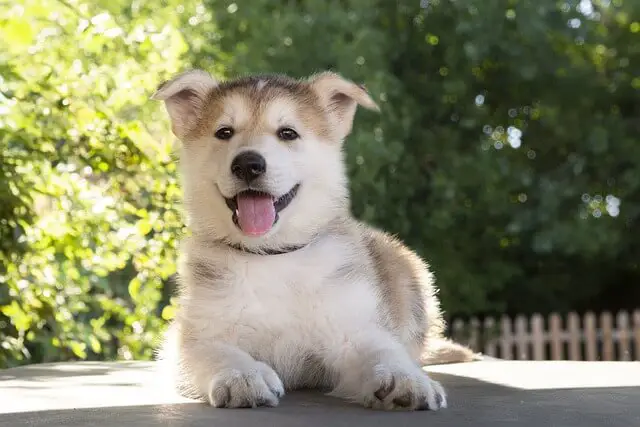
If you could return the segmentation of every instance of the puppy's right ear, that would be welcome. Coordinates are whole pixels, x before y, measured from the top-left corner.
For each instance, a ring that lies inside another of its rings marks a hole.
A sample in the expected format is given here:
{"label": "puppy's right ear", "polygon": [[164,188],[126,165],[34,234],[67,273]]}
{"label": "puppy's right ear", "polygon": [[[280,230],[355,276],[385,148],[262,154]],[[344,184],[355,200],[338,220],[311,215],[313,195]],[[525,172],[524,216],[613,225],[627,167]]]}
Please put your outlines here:
{"label": "puppy's right ear", "polygon": [[161,84],[158,89],[151,97],[151,99],[164,101],[166,108],[171,120],[172,130],[176,136],[181,137],[191,130],[196,124],[202,113],[203,108],[208,96],[212,90],[218,86],[218,82],[208,73],[202,70],[197,69],[181,73],[172,79]]}

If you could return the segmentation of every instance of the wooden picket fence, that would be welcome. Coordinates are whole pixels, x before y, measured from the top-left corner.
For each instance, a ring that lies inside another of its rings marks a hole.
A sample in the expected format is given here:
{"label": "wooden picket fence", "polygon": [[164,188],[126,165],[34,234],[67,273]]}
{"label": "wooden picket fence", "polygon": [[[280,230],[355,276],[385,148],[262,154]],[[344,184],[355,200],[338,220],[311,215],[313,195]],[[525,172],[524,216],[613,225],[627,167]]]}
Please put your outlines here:
{"label": "wooden picket fence", "polygon": [[522,315],[517,316],[513,319],[505,316],[499,319],[487,318],[480,320],[473,317],[467,321],[456,319],[450,325],[450,335],[455,339],[488,356],[511,360],[575,360],[598,361],[640,361],[640,308],[632,313],[622,311],[614,315],[606,311],[598,315],[590,312],[581,316],[576,313],[570,313],[565,316],[555,313],[546,317],[536,314],[528,318]]}

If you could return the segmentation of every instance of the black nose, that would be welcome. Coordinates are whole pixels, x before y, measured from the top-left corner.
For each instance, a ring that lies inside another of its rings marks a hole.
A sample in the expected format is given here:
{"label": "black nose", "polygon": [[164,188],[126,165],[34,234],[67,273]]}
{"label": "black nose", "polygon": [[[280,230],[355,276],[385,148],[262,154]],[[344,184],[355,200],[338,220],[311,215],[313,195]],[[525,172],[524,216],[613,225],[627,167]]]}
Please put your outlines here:
{"label": "black nose", "polygon": [[252,151],[248,151],[240,154],[235,157],[231,165],[231,172],[238,178],[248,183],[253,181],[266,172],[266,161],[263,156],[256,152]]}

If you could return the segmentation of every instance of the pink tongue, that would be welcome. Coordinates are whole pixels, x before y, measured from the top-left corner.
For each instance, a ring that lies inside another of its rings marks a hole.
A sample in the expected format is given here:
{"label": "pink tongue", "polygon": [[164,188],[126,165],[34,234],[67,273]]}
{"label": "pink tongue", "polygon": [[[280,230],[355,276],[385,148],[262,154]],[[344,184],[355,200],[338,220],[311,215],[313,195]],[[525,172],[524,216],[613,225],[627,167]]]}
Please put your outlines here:
{"label": "pink tongue", "polygon": [[240,194],[237,198],[238,213],[237,214],[239,226],[245,234],[257,236],[262,235],[269,231],[273,225],[276,213],[272,197],[268,195],[244,194]]}

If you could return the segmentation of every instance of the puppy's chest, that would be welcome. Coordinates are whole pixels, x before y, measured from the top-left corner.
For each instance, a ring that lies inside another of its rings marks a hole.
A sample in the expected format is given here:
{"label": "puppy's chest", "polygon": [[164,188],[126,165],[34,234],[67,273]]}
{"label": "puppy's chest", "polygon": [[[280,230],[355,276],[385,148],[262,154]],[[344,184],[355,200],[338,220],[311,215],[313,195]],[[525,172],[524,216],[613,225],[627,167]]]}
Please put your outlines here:
{"label": "puppy's chest", "polygon": [[350,284],[343,283],[339,280],[332,280],[331,272],[335,266],[302,260],[295,263],[286,261],[286,257],[282,259],[267,259],[244,263],[237,263],[231,274],[231,288],[228,297],[243,310],[237,313],[245,322],[253,322],[257,321],[275,326],[279,323],[285,324],[316,316],[326,316],[337,310],[343,305],[340,296],[355,291]]}
{"label": "puppy's chest", "polygon": [[269,317],[274,322],[306,312],[315,307],[320,300],[329,303],[332,292],[330,288],[333,284],[326,284],[322,287],[324,276],[322,271],[309,272],[305,275],[303,266],[270,260],[247,262],[239,262],[231,269],[229,280],[230,286],[227,298],[234,306],[242,309],[236,313],[247,321],[257,318]]}
{"label": "puppy's chest", "polygon": [[334,333],[345,326],[369,322],[376,316],[376,298],[370,283],[362,276],[340,274],[344,269],[344,257],[334,255],[316,258],[311,256],[269,256],[230,260],[224,287],[216,292],[209,308],[215,317],[213,324],[217,332],[241,340],[249,335],[262,335],[266,338],[285,335],[295,332],[299,334]]}

